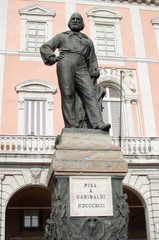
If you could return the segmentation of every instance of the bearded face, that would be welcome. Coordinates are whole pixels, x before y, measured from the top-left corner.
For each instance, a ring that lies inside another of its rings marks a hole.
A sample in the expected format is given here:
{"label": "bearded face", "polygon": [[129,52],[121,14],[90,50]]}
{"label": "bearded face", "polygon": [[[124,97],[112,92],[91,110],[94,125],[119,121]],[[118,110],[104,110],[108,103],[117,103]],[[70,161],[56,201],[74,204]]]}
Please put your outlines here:
{"label": "bearded face", "polygon": [[78,13],[74,13],[71,17],[69,21],[68,26],[71,30],[71,31],[78,32],[82,30],[83,30],[84,26],[84,24],[82,16]]}

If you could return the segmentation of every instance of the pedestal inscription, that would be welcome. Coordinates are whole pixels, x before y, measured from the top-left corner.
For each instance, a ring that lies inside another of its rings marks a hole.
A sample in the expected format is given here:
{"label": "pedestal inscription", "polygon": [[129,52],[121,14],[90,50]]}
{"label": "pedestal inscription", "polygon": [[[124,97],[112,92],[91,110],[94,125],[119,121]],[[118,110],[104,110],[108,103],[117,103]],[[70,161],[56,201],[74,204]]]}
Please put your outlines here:
{"label": "pedestal inscription", "polygon": [[113,216],[112,194],[111,179],[111,177],[101,176],[102,177],[94,176],[71,176],[70,179],[70,216]]}

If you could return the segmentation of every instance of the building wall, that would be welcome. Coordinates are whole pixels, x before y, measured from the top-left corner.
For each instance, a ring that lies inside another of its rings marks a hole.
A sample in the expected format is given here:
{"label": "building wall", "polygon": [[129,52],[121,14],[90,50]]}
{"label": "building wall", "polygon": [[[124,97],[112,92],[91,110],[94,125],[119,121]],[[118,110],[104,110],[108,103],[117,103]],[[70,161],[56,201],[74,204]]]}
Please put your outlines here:
{"label": "building wall", "polygon": [[[137,93],[133,94],[125,83],[125,88],[133,97],[137,96],[136,100],[127,100],[125,108],[131,112],[127,121],[130,128],[127,134],[128,137],[159,137],[159,106],[158,95],[159,83],[158,79],[159,73],[159,52],[157,40],[154,28],[152,24],[152,19],[159,16],[159,6],[121,2],[87,1],[79,0],[75,1],[63,0],[26,1],[18,0],[6,0],[0,2],[0,25],[1,29],[0,36],[0,135],[16,135],[20,134],[18,125],[19,117],[18,113],[19,105],[19,95],[15,88],[16,86],[24,81],[36,80],[44,81],[53,85],[57,88],[56,92],[52,94],[53,102],[52,119],[50,123],[52,126],[50,135],[59,135],[64,125],[61,112],[61,100],[56,73],[56,66],[50,67],[44,65],[38,53],[33,54],[21,51],[23,27],[19,10],[29,7],[35,4],[55,11],[56,15],[52,17],[52,26],[51,35],[54,35],[67,29],[67,23],[70,16],[74,11],[80,12],[84,18],[85,26],[84,33],[91,37],[94,31],[86,13],[91,9],[97,7],[106,8],[110,8],[121,14],[120,27],[121,32],[122,50],[123,54],[119,57],[115,58],[106,58],[103,62],[100,60],[99,65],[102,69],[107,68],[109,73],[101,75],[100,81],[103,82],[110,78],[119,83],[120,79],[119,74],[115,76],[114,69],[121,70],[135,70],[136,78]],[[159,237],[159,211],[158,204],[159,200],[158,157],[158,151],[154,157],[143,155],[131,161],[125,157],[129,165],[129,170],[124,180],[124,185],[128,187],[138,194],[145,208],[145,212],[147,229],[147,240],[157,240]],[[1,215],[0,221],[1,233],[1,240],[5,239],[5,213],[7,204],[11,196],[20,189],[30,184],[37,185],[46,186],[46,182],[47,174],[51,160],[48,157],[46,169],[40,164],[43,159],[42,154],[40,160],[35,160],[30,154],[25,157],[27,163],[24,169],[14,154],[11,158],[14,167],[3,164],[9,161],[2,154],[0,168],[0,179],[1,183],[0,187]],[[36,183],[30,171],[32,167],[38,171],[42,171],[40,177]],[[110,69],[113,69],[111,73]]]}
{"label": "building wall", "polygon": [[[158,136],[158,104],[156,100],[157,96],[158,82],[155,77],[158,75],[158,53],[155,32],[151,20],[158,15],[158,7],[152,7],[129,4],[117,3],[88,2],[80,1],[75,4],[71,0],[71,7],[82,14],[85,22],[85,26],[84,33],[91,37],[90,23],[86,13],[91,9],[95,7],[111,8],[120,13],[122,17],[120,21],[121,34],[123,53],[119,62],[115,62],[112,60],[104,64],[100,61],[99,66],[104,66],[112,68],[135,69],[137,76],[137,85],[139,93],[139,106],[141,111],[143,132],[144,136]],[[37,4],[36,1],[22,2],[24,1],[17,0],[13,7],[11,1],[9,1],[8,9],[8,13],[5,15],[6,19],[3,29],[6,29],[6,35],[4,31],[3,40],[5,44],[4,52],[1,50],[2,67],[3,71],[1,72],[2,78],[1,83],[3,91],[3,97],[1,100],[1,134],[18,134],[18,95],[15,89],[15,85],[26,80],[35,79],[44,80],[54,84],[58,87],[56,72],[56,66],[50,67],[44,66],[38,53],[34,55],[29,54],[28,59],[25,53],[21,51],[21,40],[22,36],[21,19],[19,12],[22,8]],[[55,11],[57,16],[53,17],[52,30],[52,35],[53,35],[66,30],[68,18],[67,11],[71,12],[70,7],[69,9],[70,2],[58,1],[46,1],[37,3],[41,6],[43,6]],[[54,95],[54,109],[53,113],[54,119],[54,134],[60,133],[63,123],[60,110],[60,94],[58,89],[57,94]],[[145,101],[149,105],[145,108]],[[137,128],[134,122],[134,128]],[[10,90],[8,95],[8,89]]]}

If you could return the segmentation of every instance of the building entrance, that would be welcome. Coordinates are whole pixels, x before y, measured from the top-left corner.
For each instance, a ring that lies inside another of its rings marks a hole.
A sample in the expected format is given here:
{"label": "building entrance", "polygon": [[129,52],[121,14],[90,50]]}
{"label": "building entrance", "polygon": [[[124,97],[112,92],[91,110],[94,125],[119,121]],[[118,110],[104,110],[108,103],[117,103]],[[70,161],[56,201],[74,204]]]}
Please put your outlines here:
{"label": "building entrance", "polygon": [[5,237],[6,240],[44,240],[45,225],[46,221],[50,216],[51,208],[51,195],[48,189],[43,187],[35,186],[30,186],[19,191],[14,194],[10,200],[7,206],[6,212]]}
{"label": "building entrance", "polygon": [[147,240],[146,228],[145,213],[144,207],[141,201],[137,195],[130,189],[124,187],[124,194],[125,192],[128,196],[128,200],[127,201],[129,205],[130,210],[129,219],[128,235],[128,239],[131,240]]}

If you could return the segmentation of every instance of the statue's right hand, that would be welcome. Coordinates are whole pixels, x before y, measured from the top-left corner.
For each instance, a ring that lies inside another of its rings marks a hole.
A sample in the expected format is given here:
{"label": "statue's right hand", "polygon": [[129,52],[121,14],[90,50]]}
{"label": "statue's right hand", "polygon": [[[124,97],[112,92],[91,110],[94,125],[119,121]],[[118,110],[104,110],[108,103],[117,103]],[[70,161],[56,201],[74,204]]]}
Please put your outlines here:
{"label": "statue's right hand", "polygon": [[63,58],[63,56],[62,55],[58,55],[60,56],[53,57],[50,59],[52,63],[53,64],[54,64],[59,61],[59,60]]}
{"label": "statue's right hand", "polygon": [[51,60],[52,64],[54,64],[59,61],[59,58],[57,57],[53,57],[49,60]]}

